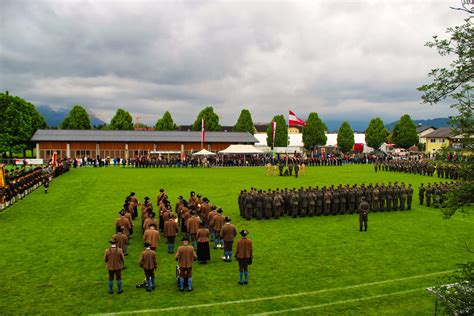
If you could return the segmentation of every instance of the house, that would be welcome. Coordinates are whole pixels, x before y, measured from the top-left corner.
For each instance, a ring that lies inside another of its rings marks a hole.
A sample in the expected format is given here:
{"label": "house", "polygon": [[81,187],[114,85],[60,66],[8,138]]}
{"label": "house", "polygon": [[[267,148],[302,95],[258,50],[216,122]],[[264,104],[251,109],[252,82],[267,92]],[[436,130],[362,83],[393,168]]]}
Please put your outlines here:
{"label": "house", "polygon": [[446,147],[452,149],[462,149],[461,140],[460,136],[453,135],[453,130],[449,127],[444,127],[436,130],[423,136],[425,140],[426,144],[426,152],[431,153],[435,152],[443,147]]}
{"label": "house", "polygon": [[432,126],[421,125],[417,127],[417,133],[419,138],[419,142],[424,144],[425,142],[426,144],[426,138],[424,138],[424,136],[436,130],[436,128]]}

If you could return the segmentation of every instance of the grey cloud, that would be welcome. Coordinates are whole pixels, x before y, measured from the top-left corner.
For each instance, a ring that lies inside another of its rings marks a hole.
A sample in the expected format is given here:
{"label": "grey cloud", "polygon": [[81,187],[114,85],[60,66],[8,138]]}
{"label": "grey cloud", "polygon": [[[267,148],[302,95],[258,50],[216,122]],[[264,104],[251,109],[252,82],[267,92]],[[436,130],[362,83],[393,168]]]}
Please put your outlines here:
{"label": "grey cloud", "polygon": [[82,103],[93,111],[110,115],[118,105],[136,113],[155,115],[169,109],[179,124],[191,123],[200,109],[211,103],[221,116],[224,124],[233,124],[242,108],[249,108],[255,121],[268,122],[275,114],[285,113],[289,107],[300,113],[319,112],[326,117],[344,119],[346,115],[366,119],[377,115],[391,121],[406,112],[421,118],[448,115],[453,112],[445,105],[431,107],[419,104],[420,96],[415,87],[427,81],[426,75],[430,69],[447,63],[447,59],[438,57],[435,51],[423,46],[434,34],[443,35],[446,27],[462,23],[463,13],[451,11],[445,2],[383,1],[338,2],[328,1],[263,2],[243,1],[154,1],[113,3],[106,1],[54,2],[32,1],[3,1],[0,5],[2,17],[0,24],[0,86],[37,104],[49,104],[56,107]]}

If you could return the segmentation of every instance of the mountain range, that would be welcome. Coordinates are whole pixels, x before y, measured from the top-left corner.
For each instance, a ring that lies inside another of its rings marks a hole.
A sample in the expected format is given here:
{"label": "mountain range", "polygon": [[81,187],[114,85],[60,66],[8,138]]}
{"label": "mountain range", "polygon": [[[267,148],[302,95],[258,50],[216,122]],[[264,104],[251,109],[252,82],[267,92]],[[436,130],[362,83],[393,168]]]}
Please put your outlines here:
{"label": "mountain range", "polygon": [[[449,118],[433,118],[435,119],[417,120],[413,120],[414,123],[418,126],[432,126],[436,128],[445,127],[449,127]],[[396,121],[389,124],[384,125],[388,131],[392,131],[394,127],[399,121]]]}
{"label": "mountain range", "polygon": [[[61,108],[57,110],[52,109],[49,105],[40,105],[35,108],[41,113],[49,127],[57,128],[62,123],[64,119],[70,112],[71,108]],[[103,125],[105,122],[98,118],[92,115],[90,115],[91,126]]]}

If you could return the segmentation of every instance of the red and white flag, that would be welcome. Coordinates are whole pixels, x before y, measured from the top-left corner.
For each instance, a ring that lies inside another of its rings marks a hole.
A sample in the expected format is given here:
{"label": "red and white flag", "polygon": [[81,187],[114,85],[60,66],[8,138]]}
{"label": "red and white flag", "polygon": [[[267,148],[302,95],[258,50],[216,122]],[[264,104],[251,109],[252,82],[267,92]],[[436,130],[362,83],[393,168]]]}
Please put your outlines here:
{"label": "red and white flag", "polygon": [[296,116],[295,113],[290,110],[289,113],[288,122],[288,126],[306,126],[306,122]]}
{"label": "red and white flag", "polygon": [[276,128],[276,122],[274,121],[272,121],[272,144],[273,146],[271,147],[274,147],[275,140]]}
{"label": "red and white flag", "polygon": [[201,143],[203,143],[205,139],[205,120],[203,116],[202,120],[201,133]]}
{"label": "red and white flag", "polygon": [[57,166],[57,152],[54,152],[52,158],[52,163],[51,163],[53,168],[56,168]]}

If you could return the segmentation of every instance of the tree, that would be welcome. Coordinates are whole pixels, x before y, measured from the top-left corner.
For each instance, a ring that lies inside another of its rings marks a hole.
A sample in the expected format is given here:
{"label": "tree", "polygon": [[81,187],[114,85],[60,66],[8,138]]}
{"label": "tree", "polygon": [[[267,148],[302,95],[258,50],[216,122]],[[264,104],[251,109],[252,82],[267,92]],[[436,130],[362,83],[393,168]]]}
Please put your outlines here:
{"label": "tree", "polygon": [[160,131],[170,131],[177,130],[177,126],[174,122],[169,111],[166,111],[163,116],[162,118],[158,119],[155,125],[155,130]]}
{"label": "tree", "polygon": [[407,148],[413,145],[418,144],[419,138],[417,133],[416,126],[413,122],[408,114],[406,114],[401,117],[399,122],[394,126],[393,133],[393,140],[394,144],[398,147]]}
{"label": "tree", "polygon": [[[438,36],[433,36],[434,41],[425,43],[425,46],[436,49],[439,55],[444,56],[451,56],[452,61],[448,67],[438,68],[433,69],[427,76],[433,81],[418,88],[419,91],[423,92],[422,101],[431,105],[436,104],[446,99],[451,99],[456,102],[450,106],[458,110],[458,115],[451,117],[451,123],[454,128],[454,134],[462,136],[462,141],[464,149],[471,152],[474,150],[473,145],[474,124],[473,115],[474,106],[473,104],[474,96],[472,92],[473,88],[474,74],[474,60],[473,56],[474,38],[474,27],[472,23],[472,16],[464,20],[466,22],[460,26],[451,27],[447,28],[448,39],[439,39]],[[473,13],[473,6],[469,10],[462,1],[462,8],[452,8],[458,10],[465,11],[471,14]]]}
{"label": "tree", "polygon": [[122,109],[118,109],[115,115],[112,119],[107,129],[112,130],[132,130],[133,128],[133,121],[132,117],[129,112]]}
{"label": "tree", "polygon": [[337,144],[340,149],[345,153],[349,152],[353,149],[354,143],[354,133],[350,125],[347,121],[344,121],[341,125],[338,132],[337,139]]}
{"label": "tree", "polygon": [[274,145],[273,142],[273,135],[272,124],[270,123],[267,129],[267,145],[270,147],[287,147],[288,145],[288,130],[285,117],[282,115],[278,115],[273,118],[272,122],[276,122],[275,141]]}
{"label": "tree", "polygon": [[327,130],[326,126],[319,117],[317,113],[311,112],[306,122],[307,126],[303,127],[302,137],[305,148],[308,150],[315,146],[322,146],[326,144],[327,140],[325,133]]}
{"label": "tree", "polygon": [[372,118],[365,132],[365,140],[368,146],[369,146],[375,149],[373,150],[378,150],[383,143],[387,140],[388,133],[384,125],[383,121],[379,118]]}
{"label": "tree", "polygon": [[[437,296],[440,298],[441,304],[444,308],[444,312],[448,315],[473,315],[474,311],[474,261],[469,261],[466,263],[458,264],[458,268],[452,275],[447,278],[444,282],[451,285],[443,285],[436,287],[433,289]],[[472,252],[468,247],[468,251],[472,253]]]}
{"label": "tree", "polygon": [[255,128],[252,119],[251,115],[248,109],[243,109],[241,112],[239,117],[233,129],[236,132],[248,132],[251,134],[255,134]]}
{"label": "tree", "polygon": [[85,109],[80,105],[75,105],[71,110],[68,116],[66,116],[62,123],[60,127],[62,129],[76,129],[78,130],[91,129],[91,125],[89,116]]}
{"label": "tree", "polygon": [[207,106],[207,107],[202,110],[201,110],[192,126],[192,130],[196,131],[200,131],[201,129],[202,119],[204,116],[205,126],[205,130],[208,131],[220,131],[221,127],[219,124],[219,117],[214,111],[213,107],[211,106]]}
{"label": "tree", "polygon": [[[433,69],[427,76],[433,79],[431,83],[423,85],[417,89],[423,93],[422,101],[431,105],[436,104],[445,99],[452,99],[455,103],[450,106],[458,110],[458,115],[450,118],[450,122],[454,127],[453,131],[456,136],[460,135],[464,150],[469,158],[474,150],[473,143],[474,126],[473,113],[474,108],[473,104],[474,96],[472,92],[474,77],[474,60],[473,56],[474,38],[474,28],[471,22],[474,6],[467,8],[464,1],[462,1],[462,8],[450,8],[463,11],[472,15],[461,26],[451,27],[446,30],[450,38],[439,40],[437,36],[433,36],[434,41],[425,44],[429,47],[435,47],[441,56],[450,56],[452,61],[448,67]],[[472,315],[474,311],[474,263],[470,261],[462,265],[456,276],[447,282],[454,285],[450,287],[444,286],[435,288],[448,315]],[[460,177],[465,180],[459,182],[455,189],[448,191],[446,205],[449,212],[444,211],[445,218],[450,218],[458,210],[469,209],[473,202],[474,190],[474,163],[472,159],[466,159],[457,166]]]}
{"label": "tree", "polygon": [[9,151],[11,158],[13,151],[24,150],[29,147],[29,141],[37,129],[47,128],[47,124],[41,114],[36,109],[34,105],[17,96],[10,96],[8,92],[4,93],[0,93],[0,150],[5,151]]}

